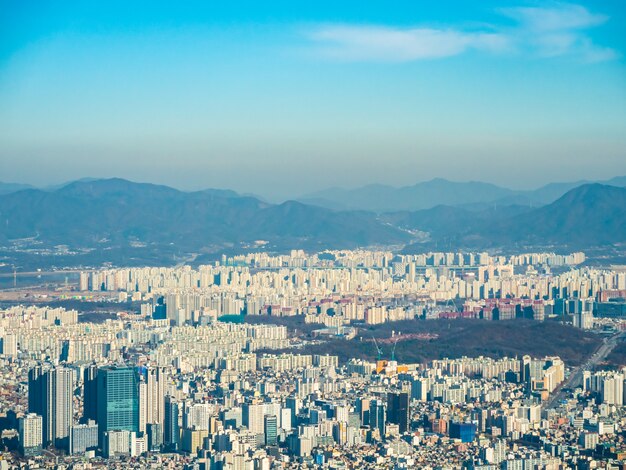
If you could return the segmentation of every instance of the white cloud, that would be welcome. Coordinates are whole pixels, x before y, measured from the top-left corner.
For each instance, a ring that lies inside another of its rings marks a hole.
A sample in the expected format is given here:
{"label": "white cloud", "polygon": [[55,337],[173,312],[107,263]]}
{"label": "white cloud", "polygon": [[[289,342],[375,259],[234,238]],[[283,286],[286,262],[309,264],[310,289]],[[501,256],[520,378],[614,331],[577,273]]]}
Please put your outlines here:
{"label": "white cloud", "polygon": [[584,6],[564,3],[554,3],[546,7],[530,7],[510,8],[499,10],[502,14],[516,21],[517,26],[509,30],[509,34],[520,49],[527,50],[541,57],[570,56],[586,62],[595,62],[614,59],[618,56],[614,50],[594,44],[586,30],[604,24],[609,18],[605,15],[591,13]]}
{"label": "white cloud", "polygon": [[515,22],[513,26],[506,27],[493,25],[490,30],[476,31],[466,31],[452,27],[439,29],[431,28],[399,28],[384,26],[332,24],[319,25],[307,32],[308,38],[316,44],[315,49],[318,53],[334,59],[356,61],[379,61],[402,62],[450,57],[472,50],[496,52],[514,51],[545,58],[563,56],[570,56],[586,62],[595,62],[614,59],[619,55],[614,50],[594,44],[586,30],[607,22],[608,16],[591,13],[583,6],[564,3],[553,3],[545,7],[524,7],[499,9],[499,13]]}
{"label": "white cloud", "polygon": [[585,29],[602,24],[608,20],[608,16],[597,14],[592,14],[585,7],[578,5],[563,3],[555,3],[547,7],[528,7],[506,8],[498,10],[504,15],[516,20],[522,27],[534,31],[557,31],[577,29]]}
{"label": "white cloud", "polygon": [[322,53],[334,58],[353,60],[407,61],[447,57],[457,55],[470,49],[497,50],[505,46],[506,38],[500,35],[492,33],[468,33],[450,29],[437,29],[423,28],[403,29],[375,26],[328,25],[317,28],[310,33],[310,39],[326,45],[321,48]]}

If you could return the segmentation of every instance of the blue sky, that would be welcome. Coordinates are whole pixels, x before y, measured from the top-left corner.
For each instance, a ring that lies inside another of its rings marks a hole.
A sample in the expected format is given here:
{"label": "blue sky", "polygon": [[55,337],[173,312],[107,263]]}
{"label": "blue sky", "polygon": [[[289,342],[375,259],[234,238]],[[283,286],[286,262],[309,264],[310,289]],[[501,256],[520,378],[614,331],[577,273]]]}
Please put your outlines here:
{"label": "blue sky", "polygon": [[284,198],[331,186],[352,187],[373,182],[403,185],[438,177],[460,180],[484,180],[511,187],[530,188],[551,181],[606,178],[626,172],[626,4],[620,0],[573,3],[489,1],[335,2],[171,2],[34,2],[0,1],[0,180],[45,185],[87,176],[118,177],[162,183],[186,189],[220,187]]}

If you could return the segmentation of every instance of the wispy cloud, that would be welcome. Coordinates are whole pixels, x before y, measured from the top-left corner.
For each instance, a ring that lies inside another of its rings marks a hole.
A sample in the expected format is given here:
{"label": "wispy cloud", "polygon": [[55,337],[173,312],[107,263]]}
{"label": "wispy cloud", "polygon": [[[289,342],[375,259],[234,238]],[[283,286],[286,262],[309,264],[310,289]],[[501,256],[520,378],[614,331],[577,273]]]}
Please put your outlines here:
{"label": "wispy cloud", "polygon": [[548,6],[508,8],[498,10],[502,17],[513,20],[513,26],[493,25],[482,31],[468,31],[451,26],[446,28],[399,28],[377,25],[322,24],[308,30],[306,34],[318,53],[333,59],[355,61],[382,61],[403,62],[450,57],[474,50],[496,53],[513,52],[529,54],[540,57],[570,56],[588,62],[604,61],[617,57],[617,53],[612,49],[596,45],[592,40],[588,30],[607,22],[608,16],[592,13],[582,6],[564,3],[552,3]]}
{"label": "wispy cloud", "polygon": [[582,30],[605,23],[608,19],[608,16],[589,12],[585,7],[578,5],[563,3],[555,3],[545,7],[526,7],[504,8],[499,10],[502,14],[516,20],[522,27],[536,32],[549,31],[578,30]]}
{"label": "wispy cloud", "polygon": [[530,7],[508,8],[499,10],[503,15],[514,20],[518,25],[508,32],[521,49],[526,49],[541,57],[571,56],[589,62],[609,60],[617,57],[616,51],[595,44],[589,35],[588,30],[603,24],[610,18],[605,15],[592,13],[582,6],[564,3],[555,3],[548,7]]}
{"label": "wispy cloud", "polygon": [[464,32],[452,29],[434,29],[426,28],[398,29],[387,27],[369,26],[327,25],[318,28],[311,32],[310,39],[325,45],[319,50],[332,58],[352,60],[409,61],[415,60],[447,57],[457,55],[471,49],[478,49],[495,50],[502,49],[506,44],[506,37],[498,34],[483,32],[476,33]]}

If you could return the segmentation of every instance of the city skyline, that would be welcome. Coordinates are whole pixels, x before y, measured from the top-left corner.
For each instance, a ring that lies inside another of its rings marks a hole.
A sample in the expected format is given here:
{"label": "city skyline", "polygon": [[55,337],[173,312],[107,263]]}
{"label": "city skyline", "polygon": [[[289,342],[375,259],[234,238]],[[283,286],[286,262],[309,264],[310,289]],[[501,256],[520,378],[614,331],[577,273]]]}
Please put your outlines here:
{"label": "city skyline", "polygon": [[602,0],[532,0],[340,2],[63,1],[0,2],[0,468],[241,470],[357,469],[553,470],[626,468],[626,3]]}
{"label": "city skyline", "polygon": [[129,179],[172,185],[182,189],[227,188],[277,199],[292,197],[328,187],[354,187],[374,183],[403,186],[441,176],[454,180],[505,181],[522,189],[560,180],[601,179],[626,172],[626,82],[623,35],[619,33],[626,14],[622,5],[602,2],[490,2],[470,6],[453,1],[435,5],[335,6],[241,5],[223,6],[150,4],[150,9],[113,2],[95,7],[69,2],[60,9],[45,3],[35,16],[22,5],[7,3],[0,56],[0,121],[1,125],[0,168],[3,180],[44,185],[85,177],[120,177],[119,167]]}

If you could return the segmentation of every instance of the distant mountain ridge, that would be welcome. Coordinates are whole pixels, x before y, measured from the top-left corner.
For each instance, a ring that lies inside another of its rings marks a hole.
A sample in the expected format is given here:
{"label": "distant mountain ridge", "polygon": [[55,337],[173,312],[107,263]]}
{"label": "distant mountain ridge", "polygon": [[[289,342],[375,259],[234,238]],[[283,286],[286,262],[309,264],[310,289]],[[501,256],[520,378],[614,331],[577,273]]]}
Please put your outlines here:
{"label": "distant mountain ridge", "polygon": [[411,238],[406,232],[378,221],[373,214],[354,212],[339,213],[326,209],[291,201],[278,205],[269,204],[252,197],[240,196],[231,191],[211,190],[184,192],[165,186],[143,183],[135,183],[117,178],[102,180],[73,182],[53,191],[30,189],[0,196],[0,240],[36,237],[46,243],[87,247],[123,244],[132,241],[154,245],[173,244],[183,246],[185,250],[200,250],[265,240],[273,245],[291,247],[324,247],[329,246],[350,247],[384,243],[404,243]]}
{"label": "distant mountain ridge", "polygon": [[[539,207],[524,205],[489,205],[483,208],[443,205],[417,211],[401,211],[382,213],[352,210],[338,211],[294,201],[272,204],[227,190],[181,191],[166,186],[132,182],[117,178],[74,182],[53,190],[25,189],[0,196],[0,247],[10,247],[19,239],[43,248],[64,245],[91,253],[90,262],[109,262],[113,252],[117,253],[116,262],[132,262],[126,258],[129,250],[142,251],[140,260],[149,259],[161,263],[192,254],[249,251],[259,246],[269,251],[281,251],[296,248],[312,251],[376,246],[404,248],[408,252],[436,249],[528,249],[532,247],[580,248],[626,244],[626,188],[593,183],[577,186],[552,203]],[[497,191],[479,184],[477,191]],[[470,192],[465,200],[473,200]]]}
{"label": "distant mountain ridge", "polygon": [[[508,206],[513,205],[535,207],[551,203],[572,189],[586,184],[597,183],[622,187],[626,187],[626,176],[620,176],[602,181],[581,180],[574,182],[550,183],[534,190],[515,190],[493,184],[478,181],[458,182],[437,178],[408,186],[398,187],[381,184],[372,184],[352,189],[340,188],[336,187],[318,191],[291,199],[307,205],[312,205],[337,210],[348,210],[369,211],[379,213],[405,211],[416,211],[433,208],[437,206],[456,206],[479,211],[493,206],[504,205]],[[77,183],[87,183],[106,180],[95,178],[82,178],[77,180],[39,188],[26,184],[0,182],[0,195],[7,194],[27,189],[38,189],[46,191],[55,191]],[[198,191],[179,191],[184,193],[205,192],[228,197],[248,196],[266,202],[264,197],[250,193],[241,194],[229,189],[206,189]]]}
{"label": "distant mountain ridge", "polygon": [[[584,181],[548,184],[535,190],[513,190],[488,183],[472,181],[468,182],[455,182],[440,178],[435,179],[403,187],[395,187],[376,184],[353,189],[332,188],[312,193],[297,199],[303,202],[340,210],[367,210],[376,212],[411,211],[428,209],[441,205],[475,207],[485,208],[486,205],[520,205],[537,206],[551,203],[572,189],[592,182]],[[609,179],[600,183],[609,185],[626,187],[626,176]]]}
{"label": "distant mountain ridge", "polygon": [[[397,226],[410,230],[425,230],[429,232],[433,241],[446,245],[480,248],[499,247],[524,247],[541,246],[585,248],[618,244],[626,244],[626,188],[593,183],[576,187],[550,204],[534,209],[522,206],[509,206],[476,212],[471,212],[461,208],[443,206],[421,211],[385,214],[383,218]],[[413,246],[409,251],[420,248]]]}
{"label": "distant mountain ridge", "polygon": [[0,182],[0,195],[4,194],[8,194],[14,192],[20,191],[25,189],[29,189],[33,188],[32,186],[25,184],[14,183]]}

